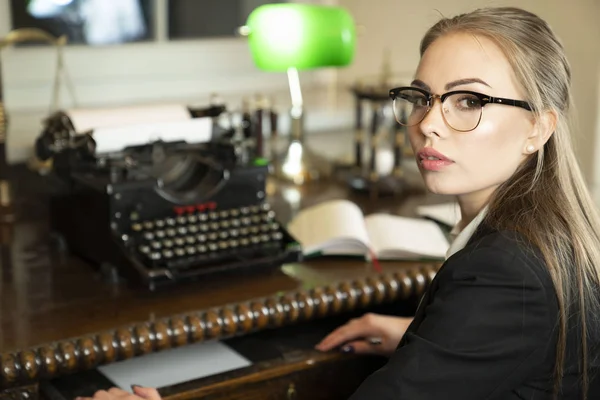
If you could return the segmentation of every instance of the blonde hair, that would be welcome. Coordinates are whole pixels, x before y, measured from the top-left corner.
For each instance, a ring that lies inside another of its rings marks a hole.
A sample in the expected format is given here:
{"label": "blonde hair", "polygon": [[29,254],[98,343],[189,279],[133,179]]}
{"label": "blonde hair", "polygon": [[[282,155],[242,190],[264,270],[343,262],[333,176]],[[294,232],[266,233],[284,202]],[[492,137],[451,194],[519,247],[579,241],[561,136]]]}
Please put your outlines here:
{"label": "blonde hair", "polygon": [[457,32],[488,38],[501,48],[512,67],[516,78],[524,91],[527,101],[532,105],[534,116],[538,122],[543,113],[553,109],[558,116],[556,129],[544,146],[524,162],[509,180],[498,188],[489,203],[485,223],[495,229],[517,231],[540,250],[553,281],[559,306],[559,328],[555,367],[555,396],[559,393],[566,356],[566,340],[571,318],[576,317],[581,330],[581,382],[584,400],[590,383],[587,371],[589,360],[588,336],[598,330],[600,310],[599,288],[600,282],[600,219],[582,176],[571,142],[569,116],[572,105],[570,90],[571,71],[562,46],[547,23],[534,14],[518,8],[500,7],[479,9],[453,18],[443,19],[430,28],[421,42],[421,56],[434,41],[444,35]]}

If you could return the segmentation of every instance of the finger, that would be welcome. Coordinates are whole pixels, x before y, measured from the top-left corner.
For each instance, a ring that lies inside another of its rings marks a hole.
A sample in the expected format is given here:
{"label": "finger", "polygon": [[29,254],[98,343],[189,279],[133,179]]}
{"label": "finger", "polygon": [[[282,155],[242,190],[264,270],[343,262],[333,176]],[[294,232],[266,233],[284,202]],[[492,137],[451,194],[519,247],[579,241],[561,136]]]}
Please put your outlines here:
{"label": "finger", "polygon": [[130,394],[130,393],[124,390],[117,387],[112,387],[112,388],[108,390],[108,394],[115,397],[122,397],[129,396]]}
{"label": "finger", "polygon": [[365,340],[356,340],[358,341],[353,341],[346,344],[340,350],[347,353],[366,354],[370,354],[385,355],[386,353],[384,349],[383,349],[381,345],[376,345],[372,344]]}
{"label": "finger", "polygon": [[161,396],[155,388],[143,387],[135,385],[133,385],[132,388],[135,394],[147,400],[161,400]]}
{"label": "finger", "polygon": [[349,323],[333,331],[320,342],[316,347],[318,350],[327,351],[353,340],[370,336],[378,336],[377,333],[378,329],[372,325],[366,324],[356,320]]}

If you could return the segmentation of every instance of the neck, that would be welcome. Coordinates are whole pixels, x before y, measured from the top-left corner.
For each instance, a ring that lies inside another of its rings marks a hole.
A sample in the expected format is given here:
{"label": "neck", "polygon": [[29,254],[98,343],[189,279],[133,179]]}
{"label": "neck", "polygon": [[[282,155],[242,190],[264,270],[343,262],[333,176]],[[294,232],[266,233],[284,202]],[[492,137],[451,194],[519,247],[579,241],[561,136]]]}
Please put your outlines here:
{"label": "neck", "polygon": [[497,187],[495,186],[480,191],[457,196],[457,200],[461,211],[461,219],[459,223],[459,226],[461,230],[469,224],[487,204],[492,194]]}

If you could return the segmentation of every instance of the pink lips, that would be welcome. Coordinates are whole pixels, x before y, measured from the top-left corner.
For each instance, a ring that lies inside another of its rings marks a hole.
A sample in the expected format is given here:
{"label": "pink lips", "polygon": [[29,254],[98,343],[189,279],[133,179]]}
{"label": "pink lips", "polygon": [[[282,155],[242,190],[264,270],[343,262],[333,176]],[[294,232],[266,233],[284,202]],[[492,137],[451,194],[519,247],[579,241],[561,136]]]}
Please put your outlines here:
{"label": "pink lips", "polygon": [[437,151],[430,147],[426,147],[417,153],[417,155],[419,164],[426,170],[433,171],[439,171],[455,162],[449,159],[441,153]]}

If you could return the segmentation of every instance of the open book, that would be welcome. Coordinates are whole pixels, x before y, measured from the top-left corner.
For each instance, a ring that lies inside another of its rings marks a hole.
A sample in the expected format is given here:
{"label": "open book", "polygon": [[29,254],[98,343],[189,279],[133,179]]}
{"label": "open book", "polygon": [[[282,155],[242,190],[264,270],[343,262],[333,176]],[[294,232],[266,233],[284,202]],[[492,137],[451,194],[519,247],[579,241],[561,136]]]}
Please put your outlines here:
{"label": "open book", "polygon": [[333,200],[300,211],[288,226],[288,231],[302,244],[304,255],[338,255],[374,257],[382,260],[391,259],[405,260],[426,259],[444,259],[450,246],[443,232],[435,222],[424,219],[403,217],[386,214],[372,214],[365,217],[358,206],[348,200]]}

